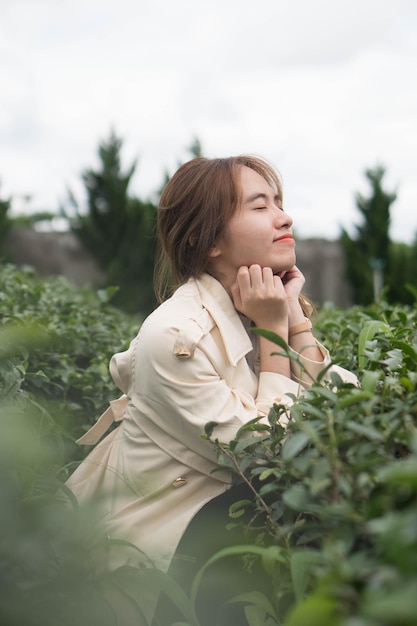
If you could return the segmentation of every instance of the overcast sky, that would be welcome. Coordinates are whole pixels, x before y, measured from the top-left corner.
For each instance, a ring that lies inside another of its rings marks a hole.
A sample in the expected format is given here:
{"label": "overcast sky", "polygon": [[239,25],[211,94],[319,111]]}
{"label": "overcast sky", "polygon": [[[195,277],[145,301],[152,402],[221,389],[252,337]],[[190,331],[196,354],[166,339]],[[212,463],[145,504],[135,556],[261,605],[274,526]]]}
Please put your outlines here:
{"label": "overcast sky", "polygon": [[386,166],[385,188],[398,191],[398,199],[392,208],[392,239],[411,242],[417,229],[417,0],[76,0],[0,0],[0,197],[13,194],[15,211],[22,210],[24,195],[32,195],[26,210],[58,210],[69,186],[82,198],[80,174],[84,168],[97,165],[97,144],[108,137],[112,126],[124,142],[122,160],[126,168],[137,156],[138,166],[130,191],[145,198],[160,186],[166,169],[172,174],[179,162],[188,158],[187,147],[198,136],[206,156],[227,156],[244,152],[262,155],[272,162],[283,176],[285,209],[292,215],[298,236],[337,238],[342,225],[349,230],[360,218],[354,203],[354,192],[368,193],[364,170],[380,164]]}

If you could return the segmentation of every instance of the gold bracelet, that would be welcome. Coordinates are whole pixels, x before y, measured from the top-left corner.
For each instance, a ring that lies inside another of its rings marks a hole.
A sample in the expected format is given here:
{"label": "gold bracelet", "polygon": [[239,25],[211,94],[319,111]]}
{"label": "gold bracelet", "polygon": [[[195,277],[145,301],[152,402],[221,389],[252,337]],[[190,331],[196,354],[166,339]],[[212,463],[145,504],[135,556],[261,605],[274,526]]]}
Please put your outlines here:
{"label": "gold bracelet", "polygon": [[310,320],[306,319],[305,321],[299,324],[293,326],[289,328],[289,337],[291,337],[300,333],[307,332],[311,332],[312,330],[312,325]]}

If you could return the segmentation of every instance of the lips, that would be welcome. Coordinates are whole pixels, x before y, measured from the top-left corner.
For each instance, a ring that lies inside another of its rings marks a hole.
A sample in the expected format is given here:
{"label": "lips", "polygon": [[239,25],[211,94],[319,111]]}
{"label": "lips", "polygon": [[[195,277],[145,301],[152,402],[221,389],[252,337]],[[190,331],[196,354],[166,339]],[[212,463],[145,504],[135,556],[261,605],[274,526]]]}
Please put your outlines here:
{"label": "lips", "polygon": [[274,240],[276,242],[294,242],[292,235],[288,234],[285,235]]}

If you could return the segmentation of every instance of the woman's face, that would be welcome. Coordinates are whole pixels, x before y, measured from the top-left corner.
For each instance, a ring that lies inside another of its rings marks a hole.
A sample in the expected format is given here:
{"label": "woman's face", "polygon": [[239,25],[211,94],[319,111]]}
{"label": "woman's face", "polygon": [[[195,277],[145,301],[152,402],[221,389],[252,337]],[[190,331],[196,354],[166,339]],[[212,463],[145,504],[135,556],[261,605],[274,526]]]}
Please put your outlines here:
{"label": "woman's face", "polygon": [[234,214],[226,225],[211,253],[214,274],[220,276],[223,283],[230,284],[234,282],[239,267],[257,264],[263,267],[271,267],[275,274],[280,274],[292,268],[295,264],[295,243],[291,233],[292,218],[281,209],[281,200],[263,177],[249,167],[244,166],[240,167],[240,185],[241,200]]}

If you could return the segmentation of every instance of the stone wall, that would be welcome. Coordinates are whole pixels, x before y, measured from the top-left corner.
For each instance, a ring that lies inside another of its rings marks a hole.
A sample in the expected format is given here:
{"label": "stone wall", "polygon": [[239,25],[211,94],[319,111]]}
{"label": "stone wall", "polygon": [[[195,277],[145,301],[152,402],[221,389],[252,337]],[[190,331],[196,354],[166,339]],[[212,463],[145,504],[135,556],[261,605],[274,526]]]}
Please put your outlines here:
{"label": "stone wall", "polygon": [[331,303],[341,307],[350,307],[353,303],[350,287],[345,279],[345,263],[344,254],[339,242],[319,239],[301,240],[297,246],[297,264],[304,275],[306,279],[305,293],[318,305],[326,303]]}
{"label": "stone wall", "polygon": [[11,229],[5,245],[5,251],[8,258],[15,264],[19,266],[32,266],[40,276],[63,275],[74,285],[78,287],[98,285],[104,279],[104,275],[99,269],[94,259],[79,243],[75,236],[70,232],[40,232],[27,228]]}
{"label": "stone wall", "polygon": [[[53,275],[63,275],[77,287],[98,285],[103,277],[91,255],[82,247],[71,232],[38,232],[31,229],[13,229],[9,235],[6,245],[7,256],[17,265],[30,265],[42,276]],[[319,306],[326,302],[331,302],[338,306],[347,307],[352,303],[349,289],[344,277],[344,264],[343,253],[338,242],[316,239],[299,241],[297,245],[297,263],[306,278],[306,294]]]}

